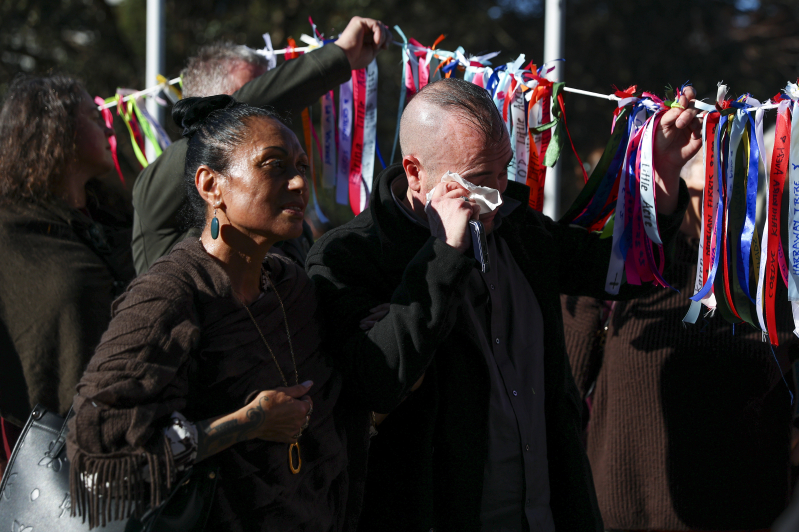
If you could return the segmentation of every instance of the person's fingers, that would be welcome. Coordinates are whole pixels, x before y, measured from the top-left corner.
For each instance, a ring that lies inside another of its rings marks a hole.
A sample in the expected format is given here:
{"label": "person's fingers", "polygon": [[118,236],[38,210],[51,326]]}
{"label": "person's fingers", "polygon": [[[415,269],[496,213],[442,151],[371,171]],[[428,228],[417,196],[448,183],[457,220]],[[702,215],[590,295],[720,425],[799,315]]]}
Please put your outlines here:
{"label": "person's fingers", "polygon": [[312,414],[313,408],[313,401],[311,397],[307,395],[306,395],[302,397],[301,396],[300,401],[308,406],[304,413],[305,416],[310,415],[311,412]]}
{"label": "person's fingers", "polygon": [[290,397],[297,399],[301,398],[306,395],[308,391],[312,386],[313,382],[309,380],[297,385],[291,386],[292,387],[279,388],[279,390]]}
{"label": "person's fingers", "polygon": [[701,134],[702,126],[702,121],[699,119],[691,121],[689,126],[691,130],[692,134],[692,139],[694,140],[698,139],[701,140],[702,132]]}
{"label": "person's fingers", "polygon": [[368,310],[372,313],[376,313],[385,312],[387,313],[390,308],[390,303],[385,303],[378,305]]}
{"label": "person's fingers", "polygon": [[680,99],[680,103],[686,108],[693,107],[693,101],[696,97],[696,92],[692,86],[686,86],[683,91]]}
{"label": "person's fingers", "polygon": [[446,182],[447,188],[447,193],[443,196],[450,199],[455,199],[467,197],[470,195],[469,191],[465,188],[459,184],[454,182]]}
{"label": "person's fingers", "polygon": [[660,129],[667,129],[673,126],[680,115],[682,110],[678,108],[671,108],[663,114],[660,123]]}
{"label": "person's fingers", "polygon": [[386,303],[377,306],[370,310],[370,314],[361,320],[361,324],[367,323],[372,325],[384,317],[388,314],[390,308],[390,304]]}
{"label": "person's fingers", "polygon": [[369,30],[367,34],[371,38],[371,42],[376,48],[380,48],[381,42],[385,37],[384,33],[383,26],[379,21],[372,19],[366,19],[366,24]]}
{"label": "person's fingers", "polygon": [[389,39],[390,31],[387,26],[378,20],[367,18],[360,19],[361,27],[365,30],[363,37],[365,43],[372,45],[377,49],[386,48]]}
{"label": "person's fingers", "polygon": [[474,220],[478,220],[479,218],[481,208],[478,204],[474,203],[471,203],[472,207],[472,214],[471,219]]}
{"label": "person's fingers", "polygon": [[447,187],[447,183],[440,182],[434,187],[432,196],[430,200],[434,200],[439,198],[446,194],[448,190]]}
{"label": "person's fingers", "polygon": [[393,41],[393,35],[389,27],[381,22],[382,30],[382,40],[380,44],[379,48],[384,49],[388,48],[389,43]]}
{"label": "person's fingers", "polygon": [[678,129],[684,129],[686,126],[691,125],[695,122],[695,119],[699,112],[699,110],[694,108],[694,102],[696,95],[695,90],[690,86],[686,86],[683,91],[678,101],[678,102],[682,107],[681,111],[676,119],[675,124]]}
{"label": "person's fingers", "polygon": [[691,108],[692,109],[681,109],[679,115],[676,120],[675,124],[678,129],[683,129],[688,126],[693,122],[696,121],[696,117],[700,110]]}
{"label": "person's fingers", "polygon": [[450,181],[450,182],[439,182],[433,190],[433,194],[431,198],[431,201],[442,197],[453,198],[468,196],[468,191],[458,183]]}

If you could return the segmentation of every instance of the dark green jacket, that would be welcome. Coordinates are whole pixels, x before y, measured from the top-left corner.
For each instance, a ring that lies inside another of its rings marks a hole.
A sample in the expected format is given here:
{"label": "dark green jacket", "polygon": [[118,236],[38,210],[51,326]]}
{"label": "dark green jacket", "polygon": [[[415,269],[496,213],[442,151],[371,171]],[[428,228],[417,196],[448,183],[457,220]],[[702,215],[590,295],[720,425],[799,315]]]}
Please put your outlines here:
{"label": "dark green jacket", "polygon": [[[149,269],[151,264],[170,251],[173,246],[187,235],[179,218],[179,214],[186,198],[183,178],[187,145],[186,139],[180,139],[172,144],[151,164],[140,173],[133,187],[134,222],[132,241],[133,258],[137,273],[141,274]],[[343,50],[335,45],[327,45],[320,49],[287,62],[248,83],[233,95],[237,100],[256,106],[272,106],[281,114],[300,110],[312,104],[326,92],[347,81],[351,75],[350,64]]]}
{"label": "dark green jacket", "polygon": [[[306,266],[316,285],[329,347],[345,372],[349,392],[357,396],[361,409],[391,413],[371,443],[361,530],[438,531],[480,530],[479,517],[487,439],[489,392],[488,372],[474,332],[461,304],[474,260],[430,235],[428,230],[409,221],[393,202],[388,183],[403,172],[398,164],[382,172],[373,191],[369,209],[345,225],[326,233],[310,250]],[[604,287],[611,242],[581,228],[559,224],[526,207],[529,188],[510,182],[505,194],[524,203],[504,218],[496,233],[503,237],[536,295],[543,315],[545,335],[546,426],[552,510],[557,531],[603,531],[589,466],[581,440],[581,404],[566,357],[559,293],[585,294],[608,299]],[[659,218],[660,233],[666,242],[673,242],[688,201],[687,189],[681,184],[679,209],[674,215]],[[371,307],[390,301],[390,313],[367,332],[359,330],[359,320],[368,315]],[[631,298],[651,289],[624,285],[618,298]],[[408,397],[409,389],[425,373],[422,387]]]}

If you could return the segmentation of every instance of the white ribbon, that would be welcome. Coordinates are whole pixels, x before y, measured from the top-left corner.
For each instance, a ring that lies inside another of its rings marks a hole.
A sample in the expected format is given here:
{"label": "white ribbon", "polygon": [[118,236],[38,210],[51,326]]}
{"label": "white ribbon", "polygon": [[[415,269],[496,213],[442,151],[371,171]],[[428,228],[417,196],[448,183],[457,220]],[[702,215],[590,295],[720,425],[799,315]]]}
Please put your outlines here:
{"label": "white ribbon", "polygon": [[[789,168],[789,191],[790,195],[789,206],[789,221],[790,219],[788,249],[786,255],[790,273],[795,289],[799,280],[799,103],[794,102],[791,129],[791,134]],[[790,296],[791,301],[799,301],[799,290]]]}
{"label": "white ribbon", "polygon": [[511,106],[511,115],[513,123],[513,129],[515,133],[514,154],[512,166],[508,172],[508,180],[514,179],[517,182],[526,183],[528,169],[529,153],[530,147],[526,116],[526,102],[519,84],[514,94]]}
{"label": "white ribbon", "polygon": [[352,146],[352,136],[353,102],[352,98],[353,92],[352,81],[351,79],[340,86],[339,100],[338,149],[338,159],[337,182],[339,185],[336,189],[336,203],[343,205],[349,205],[349,193],[348,186],[349,180],[350,162]]}
{"label": "white ribbon", "polygon": [[630,120],[633,120],[633,126],[628,140],[628,144],[625,148],[625,157],[623,163],[623,170],[621,174],[618,194],[614,218],[614,223],[612,241],[612,247],[605,287],[606,292],[613,295],[618,294],[622,283],[625,259],[621,252],[619,245],[625,224],[625,202],[627,191],[626,187],[629,176],[626,154],[630,143],[633,139],[637,130],[643,125],[646,118],[646,111],[642,109]]}
{"label": "white ribbon", "polygon": [[377,116],[377,91],[378,69],[375,58],[366,68],[366,86],[365,109],[362,160],[362,169],[363,183],[365,187],[361,192],[361,210],[365,210],[369,192],[371,193],[374,174],[374,169],[376,134]]}
{"label": "white ribbon", "polygon": [[[793,113],[792,117],[789,168],[789,182],[790,190],[789,217],[790,221],[787,257],[789,272],[789,298],[791,305],[795,328],[793,332],[799,337],[799,103],[795,100],[793,104]],[[789,82],[786,92],[793,98],[799,98],[799,87]]]}
{"label": "white ribbon", "polygon": [[268,33],[263,34],[263,38],[265,42],[265,46],[263,49],[255,51],[259,54],[265,57],[267,61],[267,69],[270,70],[276,67],[276,58],[270,34]]}
{"label": "white ribbon", "polygon": [[[703,196],[700,213],[700,235],[697,264],[697,269],[695,278],[693,295],[697,294],[703,286],[704,254],[706,245],[710,246],[712,241],[705,241],[713,237],[714,232],[713,225],[709,226],[706,225],[706,207],[715,210],[716,205],[714,196],[712,191],[710,205],[708,205],[708,199],[703,192]],[[707,179],[706,171],[707,167],[706,152],[706,145],[707,141],[706,130],[706,126],[709,114],[705,114],[702,123],[702,170],[705,174]],[[684,322],[695,323],[701,309],[702,303],[697,301],[691,301],[689,310],[683,320]],[[713,189],[715,189],[717,184],[717,179],[715,179],[715,167],[714,169],[714,178]]]}
{"label": "white ribbon", "polygon": [[335,141],[336,130],[334,110],[334,102],[332,93],[329,91],[321,97],[321,123],[322,163],[323,167],[322,178],[322,186],[327,189],[334,188],[336,184],[336,139]]}
{"label": "white ribbon", "polygon": [[655,187],[653,157],[654,131],[654,123],[659,113],[654,115],[647,120],[641,140],[640,183],[640,198],[642,218],[646,234],[652,242],[658,245],[662,245],[657,226],[657,218],[655,202]]}

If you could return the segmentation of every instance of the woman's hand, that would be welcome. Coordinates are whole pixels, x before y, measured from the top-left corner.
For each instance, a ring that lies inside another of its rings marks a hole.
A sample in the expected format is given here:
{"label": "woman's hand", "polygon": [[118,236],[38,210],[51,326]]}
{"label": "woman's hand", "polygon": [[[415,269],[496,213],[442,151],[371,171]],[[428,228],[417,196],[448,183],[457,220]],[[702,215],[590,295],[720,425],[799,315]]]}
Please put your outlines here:
{"label": "woman's hand", "polygon": [[306,392],[311,388],[304,383],[288,388],[278,388],[274,390],[261,392],[245,409],[246,424],[250,424],[253,428],[248,431],[249,439],[258,438],[269,441],[294,443],[306,425],[312,410],[312,401]]}
{"label": "woman's hand", "polygon": [[256,438],[275,442],[294,443],[308,425],[312,411],[312,400],[307,394],[313,384],[311,380],[295,386],[263,391],[245,407],[225,416],[201,421],[196,424],[198,433],[198,447],[196,461],[200,461],[229,447],[234,444]]}

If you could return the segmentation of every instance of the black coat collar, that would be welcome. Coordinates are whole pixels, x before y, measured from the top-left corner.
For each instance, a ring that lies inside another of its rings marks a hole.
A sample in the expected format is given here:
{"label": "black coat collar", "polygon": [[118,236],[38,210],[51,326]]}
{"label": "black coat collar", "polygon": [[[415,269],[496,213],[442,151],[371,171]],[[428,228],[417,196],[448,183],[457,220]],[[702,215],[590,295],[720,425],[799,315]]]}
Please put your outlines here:
{"label": "black coat collar", "polygon": [[[390,188],[393,180],[405,172],[400,164],[395,164],[382,171],[375,181],[371,195],[369,209],[379,237],[384,258],[384,264],[393,270],[403,271],[413,257],[431,236],[428,229],[409,220],[396,204]],[[503,195],[504,204],[500,207],[500,215],[506,219],[524,212],[519,207],[526,204],[529,197],[529,186],[510,181]]]}

